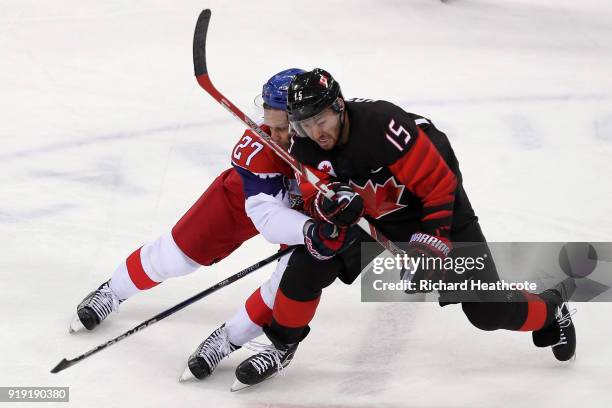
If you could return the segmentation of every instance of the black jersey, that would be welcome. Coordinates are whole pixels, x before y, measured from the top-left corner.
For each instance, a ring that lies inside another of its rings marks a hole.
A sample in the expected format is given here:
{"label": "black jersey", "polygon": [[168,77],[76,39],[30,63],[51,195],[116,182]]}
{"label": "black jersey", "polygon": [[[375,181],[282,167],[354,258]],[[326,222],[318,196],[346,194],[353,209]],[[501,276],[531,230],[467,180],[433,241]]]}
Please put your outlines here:
{"label": "black jersey", "polygon": [[[447,241],[453,239],[454,233],[477,220],[462,186],[462,179],[456,157],[445,134],[440,131],[425,117],[406,112],[390,102],[359,99],[345,101],[349,120],[349,136],[347,142],[329,151],[322,150],[313,140],[293,136],[290,152],[296,159],[313,170],[323,180],[348,182],[363,197],[366,207],[366,217],[374,226],[391,239],[397,241],[408,241],[414,232],[424,232]],[[307,205],[314,199],[314,186],[302,182],[302,189]]]}

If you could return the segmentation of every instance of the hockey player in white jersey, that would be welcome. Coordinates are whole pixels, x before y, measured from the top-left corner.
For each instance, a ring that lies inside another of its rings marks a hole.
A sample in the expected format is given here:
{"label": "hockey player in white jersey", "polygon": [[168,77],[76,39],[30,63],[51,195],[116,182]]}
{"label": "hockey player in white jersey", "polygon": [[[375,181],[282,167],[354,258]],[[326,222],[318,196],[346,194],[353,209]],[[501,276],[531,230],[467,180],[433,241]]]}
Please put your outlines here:
{"label": "hockey player in white jersey", "polygon": [[[301,213],[302,205],[301,195],[292,168],[269,148],[262,144],[255,135],[248,131],[232,150],[232,164],[243,180],[246,212],[259,232],[271,243],[292,245],[304,243],[304,226],[311,218]],[[249,341],[263,334],[262,327],[269,325],[272,319],[272,310],[280,281],[292,252],[281,258],[273,274],[259,289],[254,292],[234,316],[204,340],[189,358],[187,367],[181,377],[182,381],[193,378],[201,379],[211,374],[220,361]],[[291,78],[275,76],[268,81],[262,93],[264,101],[264,124],[261,128],[270,134],[275,142],[287,149],[289,145],[288,122],[285,110],[286,100],[286,90]],[[268,84],[276,84],[273,88]]]}
{"label": "hockey player in white jersey", "polygon": [[[167,279],[192,273],[202,265],[210,265],[227,256],[244,241],[260,232],[269,242],[289,245],[304,244],[303,226],[310,218],[298,211],[301,201],[292,169],[268,148],[261,144],[251,131],[247,130],[232,151],[232,168],[223,172],[170,232],[133,252],[116,270],[110,280],[88,295],[79,305],[70,327],[71,332],[95,328],[124,301],[134,294],[151,288]],[[201,379],[211,374],[221,360],[247,342],[262,334],[262,326],[271,322],[275,294],[290,254],[280,259],[272,276],[256,289],[234,315],[204,340],[189,358],[187,368],[181,379],[196,378]],[[304,71],[297,69],[287,69],[273,76],[263,85],[264,121],[262,127],[281,146],[289,148],[288,123],[286,112],[286,90],[293,76]]]}

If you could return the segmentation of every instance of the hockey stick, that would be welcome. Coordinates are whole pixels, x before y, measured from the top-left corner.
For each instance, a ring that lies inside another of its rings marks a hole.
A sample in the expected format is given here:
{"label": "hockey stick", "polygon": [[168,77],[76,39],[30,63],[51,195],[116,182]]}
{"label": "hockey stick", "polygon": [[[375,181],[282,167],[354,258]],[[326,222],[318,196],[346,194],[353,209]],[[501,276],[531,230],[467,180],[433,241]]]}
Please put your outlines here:
{"label": "hockey stick", "polygon": [[[193,57],[195,76],[200,86],[239,120],[250,128],[263,143],[269,147],[287,163],[298,175],[312,184],[327,197],[331,199],[334,194],[314,173],[300,163],[270,138],[272,137],[264,131],[252,120],[215,88],[208,75],[206,57],[206,41],[208,28],[211,16],[211,9],[206,9],[201,12],[196,24],[193,47]],[[358,223],[363,230],[369,234],[393,255],[406,253],[362,217]]]}
{"label": "hockey stick", "polygon": [[98,352],[156,323],[220,289],[229,285],[281,257],[295,248],[297,246],[290,246],[246,268],[224,280],[195,295],[172,307],[143,322],[137,326],[114,338],[75,358],[68,360],[64,357],[51,371],[51,373],[57,373],[66,369]]}

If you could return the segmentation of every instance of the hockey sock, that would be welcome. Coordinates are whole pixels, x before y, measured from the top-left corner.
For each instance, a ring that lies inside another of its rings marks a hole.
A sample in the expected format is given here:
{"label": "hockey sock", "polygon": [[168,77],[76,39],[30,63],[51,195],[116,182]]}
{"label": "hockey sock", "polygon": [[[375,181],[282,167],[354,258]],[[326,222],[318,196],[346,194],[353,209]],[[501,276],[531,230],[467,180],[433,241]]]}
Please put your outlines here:
{"label": "hockey sock", "polygon": [[170,278],[181,276],[191,273],[198,269],[199,265],[187,257],[175,243],[170,233],[170,231],[133,252],[115,271],[111,279],[110,286],[120,299],[125,300],[137,292],[149,289]]}
{"label": "hockey sock", "polygon": [[263,333],[262,326],[270,324],[272,317],[272,310],[267,306],[262,297],[260,288],[258,288],[247,300],[233,316],[226,323],[226,330],[228,334],[228,338],[231,343],[237,346],[241,346],[259,336]]}
{"label": "hockey sock", "polygon": [[113,275],[109,283],[110,287],[120,300],[124,300],[130,297],[139,291],[149,289],[160,283],[151,280],[144,270],[141,259],[141,247],[128,256],[125,262],[118,266]]}
{"label": "hockey sock", "polygon": [[550,324],[554,317],[554,310],[550,310],[549,303],[544,300],[541,296],[524,291],[521,294],[526,298],[527,310],[525,314],[524,322],[518,330],[521,331],[536,331]]}
{"label": "hockey sock", "polygon": [[550,296],[543,294],[538,295],[523,291],[513,291],[505,293],[507,301],[484,302],[466,302],[462,303],[462,307],[465,314],[473,325],[482,330],[488,331],[502,329],[516,331],[535,331],[547,326],[554,320],[554,309],[557,305]]}
{"label": "hockey sock", "polygon": [[314,300],[300,301],[291,299],[284,294],[281,289],[277,293],[273,310],[273,318],[271,327],[279,339],[286,344],[292,344],[298,342],[302,337],[304,331],[314,316],[321,297],[317,296]]}

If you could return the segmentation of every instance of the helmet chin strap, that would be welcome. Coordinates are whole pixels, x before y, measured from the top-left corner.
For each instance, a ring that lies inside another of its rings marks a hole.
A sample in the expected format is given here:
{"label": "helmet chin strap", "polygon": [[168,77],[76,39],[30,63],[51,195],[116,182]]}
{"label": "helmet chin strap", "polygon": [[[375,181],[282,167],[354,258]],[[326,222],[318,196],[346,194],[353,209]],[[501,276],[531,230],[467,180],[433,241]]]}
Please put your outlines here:
{"label": "helmet chin strap", "polygon": [[337,111],[339,116],[340,126],[338,142],[342,142],[342,138],[344,130],[345,122],[345,114],[344,116],[345,110],[345,103],[343,107],[339,106],[341,104],[337,104],[337,102],[334,103],[336,104],[335,109]]}
{"label": "helmet chin strap", "polygon": [[339,139],[341,139],[343,134],[345,121],[344,118],[344,110],[341,110],[339,113],[340,128],[339,135]]}

